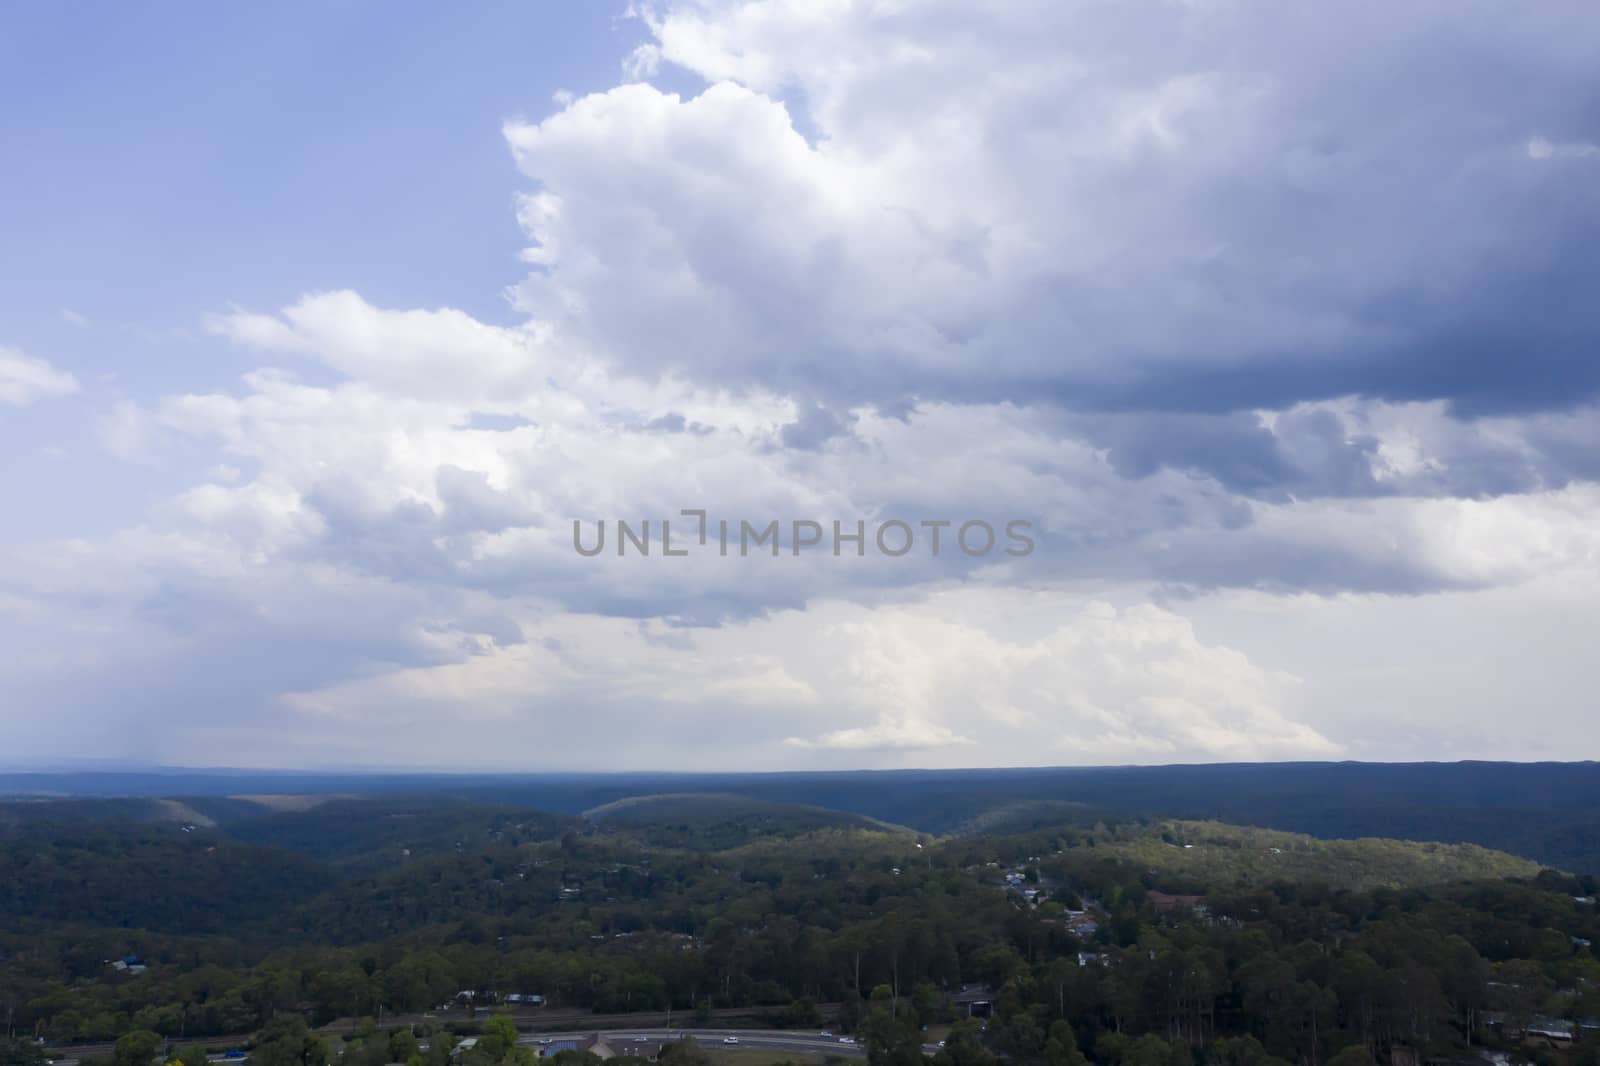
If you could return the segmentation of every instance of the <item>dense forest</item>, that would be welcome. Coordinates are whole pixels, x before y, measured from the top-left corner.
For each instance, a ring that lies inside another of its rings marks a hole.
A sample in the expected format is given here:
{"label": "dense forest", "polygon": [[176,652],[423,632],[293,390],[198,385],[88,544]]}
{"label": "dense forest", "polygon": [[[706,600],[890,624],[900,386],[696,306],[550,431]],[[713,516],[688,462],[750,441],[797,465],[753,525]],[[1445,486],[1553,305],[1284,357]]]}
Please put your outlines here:
{"label": "dense forest", "polygon": [[[456,1035],[484,1036],[485,1013],[416,1021],[469,990],[480,1005],[533,993],[564,1017],[670,1010],[708,1022],[737,1007],[770,1025],[831,1026],[858,1035],[874,1063],[922,1063],[924,1030],[947,1033],[938,1066],[984,1066],[996,1062],[1162,1066],[1458,1061],[1492,1048],[1520,1061],[1594,1063],[1600,1042],[1600,966],[1596,882],[1483,848],[1374,839],[1330,841],[1221,823],[1113,816],[1082,805],[1032,804],[940,837],[814,808],[701,796],[618,805],[588,818],[415,794],[310,800],[296,808],[204,799],[11,804],[0,808],[0,1008],[9,1032],[61,1044],[119,1041],[116,1066],[147,1066],[157,1047],[251,1034],[253,1066],[291,1048],[299,1061],[342,1054],[354,1066],[436,1059]],[[525,1058],[528,1049],[480,1039],[465,1066]],[[966,1019],[973,989],[981,989],[986,1019]],[[409,1019],[392,1040],[376,1017]],[[349,1018],[337,1039],[315,1028]]]}
{"label": "dense forest", "polygon": [[476,804],[529,808],[573,816],[636,796],[721,792],[776,804],[827,808],[939,835],[972,831],[1009,832],[1052,823],[1062,807],[1097,808],[1117,816],[1146,815],[1247,824],[1333,838],[1374,837],[1472,843],[1521,855],[1566,871],[1600,872],[1600,763],[1503,763],[1481,762],[1389,764],[1342,762],[947,770],[686,774],[349,774],[232,771],[0,772],[0,792],[163,797],[183,795],[220,822],[260,812],[232,797],[254,793],[342,794],[404,793],[469,797]]}

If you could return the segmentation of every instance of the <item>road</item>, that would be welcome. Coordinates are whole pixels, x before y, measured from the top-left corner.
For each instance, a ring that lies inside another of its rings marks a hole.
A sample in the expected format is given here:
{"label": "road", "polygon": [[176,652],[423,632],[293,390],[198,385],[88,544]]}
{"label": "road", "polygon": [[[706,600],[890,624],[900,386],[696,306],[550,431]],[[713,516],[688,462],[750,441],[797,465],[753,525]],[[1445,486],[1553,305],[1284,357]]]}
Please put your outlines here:
{"label": "road", "polygon": [[[736,1037],[740,1047],[835,1055],[851,1058],[865,1058],[865,1049],[858,1043],[842,1041],[838,1035],[824,1036],[815,1031],[756,1029],[693,1029],[640,1027],[627,1029],[599,1030],[592,1028],[562,1032],[525,1033],[518,1037],[517,1045],[537,1048],[561,1041],[579,1040],[598,1035],[614,1045],[637,1038],[649,1042],[663,1042],[687,1039],[710,1046],[726,1044],[728,1037]],[[220,1053],[207,1056],[209,1061],[215,1063],[242,1063],[237,1059],[230,1060]],[[56,1058],[56,1066],[78,1066],[77,1058]],[[925,1054],[932,1055],[939,1049],[934,1045],[924,1045]]]}
{"label": "road", "polygon": [[[706,1045],[722,1045],[731,1037],[736,1037],[739,1046],[800,1052],[810,1052],[864,1058],[866,1050],[856,1043],[841,1043],[838,1036],[825,1037],[814,1031],[755,1029],[692,1029],[639,1028],[608,1031],[598,1033],[612,1045],[638,1038],[648,1042],[662,1042],[687,1039]],[[519,1036],[517,1044],[535,1047],[564,1040],[574,1040],[597,1035],[596,1029],[562,1033],[542,1033]]]}
{"label": "road", "polygon": [[[663,1011],[605,1014],[571,1008],[540,1007],[531,1009],[513,1008],[510,1015],[520,1031],[592,1034],[600,1031],[631,1032],[633,1027],[640,1026],[639,1033],[649,1031],[665,1017]],[[380,1021],[386,1030],[418,1024],[449,1025],[456,1022],[481,1022],[491,1015],[490,1010],[451,1010],[390,1014]],[[59,1066],[75,1066],[81,1056],[107,1056],[113,1053],[114,1042],[88,1042],[47,1047],[47,1052]],[[241,1047],[250,1040],[252,1033],[202,1036],[186,1040],[176,1037],[169,1042],[173,1047],[196,1042],[209,1047]],[[710,1013],[711,1019],[728,1024],[757,1019],[765,1008],[714,1008]],[[335,1037],[348,1035],[356,1031],[365,1019],[353,1018],[340,1019],[315,1029],[318,1035]],[[820,1003],[817,1008],[825,1017],[837,1013],[839,1004]]]}

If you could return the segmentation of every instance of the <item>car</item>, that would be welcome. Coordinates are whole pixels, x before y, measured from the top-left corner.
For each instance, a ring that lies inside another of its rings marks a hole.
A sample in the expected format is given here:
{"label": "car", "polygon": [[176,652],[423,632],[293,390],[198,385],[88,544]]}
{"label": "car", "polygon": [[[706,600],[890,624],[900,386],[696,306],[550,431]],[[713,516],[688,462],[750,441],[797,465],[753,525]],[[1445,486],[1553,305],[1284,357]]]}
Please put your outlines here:
{"label": "car", "polygon": [[824,1037],[832,1037],[833,1035],[830,1031],[824,1030],[819,1033],[819,1036]]}
{"label": "car", "polygon": [[740,1039],[736,1036],[731,1036],[731,1035],[724,1038],[722,1042],[725,1044],[738,1044]]}
{"label": "car", "polygon": [[856,1044],[856,1039],[849,1037],[840,1037],[838,1041],[841,1044]]}
{"label": "car", "polygon": [[538,1038],[536,1042],[540,1045],[548,1045],[553,1042],[553,1038],[547,1037]]}
{"label": "car", "polygon": [[939,1048],[945,1048],[946,1044],[945,1040],[939,1040],[936,1046]]}
{"label": "car", "polygon": [[229,1049],[224,1052],[224,1059],[237,1061],[246,1059],[248,1056],[244,1051],[236,1049]]}

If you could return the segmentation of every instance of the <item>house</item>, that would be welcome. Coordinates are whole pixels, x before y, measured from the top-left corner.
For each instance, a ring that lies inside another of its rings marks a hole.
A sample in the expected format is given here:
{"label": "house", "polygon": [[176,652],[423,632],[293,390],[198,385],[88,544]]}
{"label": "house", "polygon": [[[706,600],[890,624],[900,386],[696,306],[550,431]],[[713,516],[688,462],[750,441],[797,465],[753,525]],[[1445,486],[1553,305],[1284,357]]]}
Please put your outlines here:
{"label": "house", "polygon": [[463,1039],[450,1050],[452,1056],[464,1053],[473,1049],[478,1044],[478,1037],[468,1037]]}
{"label": "house", "polygon": [[952,1004],[963,1011],[966,1016],[987,1018],[992,1015],[994,994],[987,985],[964,985],[960,991],[951,997]]}
{"label": "house", "polygon": [[[1520,1033],[1524,1037],[1540,1037],[1550,1040],[1570,1041],[1574,1039],[1573,1023],[1567,1020],[1536,1015]],[[1485,1012],[1484,1019],[1486,1024],[1507,1029],[1507,1015],[1503,1012]],[[1516,1036],[1518,1032],[1513,1026],[1508,1031]]]}
{"label": "house", "polygon": [[598,1047],[604,1046],[616,1056],[638,1058],[654,1061],[658,1058],[664,1044],[660,1041],[610,1038],[596,1045],[592,1050],[598,1054]]}
{"label": "house", "polygon": [[1566,1020],[1542,1017],[1534,1018],[1526,1028],[1525,1033],[1530,1036],[1539,1036],[1554,1040],[1570,1041],[1574,1038],[1572,1023]]}
{"label": "house", "polygon": [[581,1040],[559,1040],[539,1047],[540,1058],[552,1056],[562,1051],[573,1051],[586,1050],[580,1046]]}
{"label": "house", "polygon": [[1079,952],[1077,956],[1077,962],[1080,967],[1085,967],[1091,964],[1098,964],[1103,961],[1102,957],[1099,953]]}
{"label": "house", "polygon": [[620,1053],[605,1042],[597,1035],[576,1038],[556,1040],[538,1045],[540,1058],[552,1056],[562,1051],[587,1051],[605,1060],[616,1056]]}
{"label": "house", "polygon": [[1147,893],[1147,899],[1158,913],[1170,913],[1183,910],[1194,910],[1203,909],[1205,905],[1205,897],[1200,895],[1171,895],[1150,889]]}

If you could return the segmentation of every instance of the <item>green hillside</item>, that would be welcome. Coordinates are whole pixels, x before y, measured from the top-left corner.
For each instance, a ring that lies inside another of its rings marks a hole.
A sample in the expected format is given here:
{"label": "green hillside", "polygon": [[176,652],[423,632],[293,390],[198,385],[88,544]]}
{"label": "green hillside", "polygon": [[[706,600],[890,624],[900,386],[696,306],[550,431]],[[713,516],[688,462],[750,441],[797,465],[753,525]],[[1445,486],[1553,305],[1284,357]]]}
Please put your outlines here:
{"label": "green hillside", "polygon": [[440,853],[512,846],[556,838],[580,825],[575,818],[522,808],[472,803],[440,796],[332,798],[301,809],[269,814],[227,825],[224,829],[235,839],[294,851],[350,872],[363,872],[401,865],[406,861]]}
{"label": "green hillside", "polygon": [[737,795],[712,793],[671,793],[624,798],[586,811],[583,818],[600,827],[631,832],[648,844],[663,847],[684,847],[715,850],[731,848],[762,837],[790,837],[826,829],[855,828],[910,832],[865,816],[820,807],[765,801]]}
{"label": "green hillside", "polygon": [[1539,863],[1475,845],[1406,841],[1376,838],[1324,840],[1299,834],[1206,821],[1163,821],[1136,832],[1118,832],[1110,839],[1097,842],[1097,850],[1107,850],[1142,867],[1188,881],[1221,888],[1248,888],[1279,882],[1315,882],[1348,889],[1398,888],[1474,879],[1531,878],[1541,870]]}
{"label": "green hillside", "polygon": [[1080,823],[1092,824],[1098,817],[1105,817],[1104,813],[1079,802],[1056,799],[1036,799],[999,804],[988,808],[954,826],[946,835],[958,837],[999,834],[1020,833]]}

